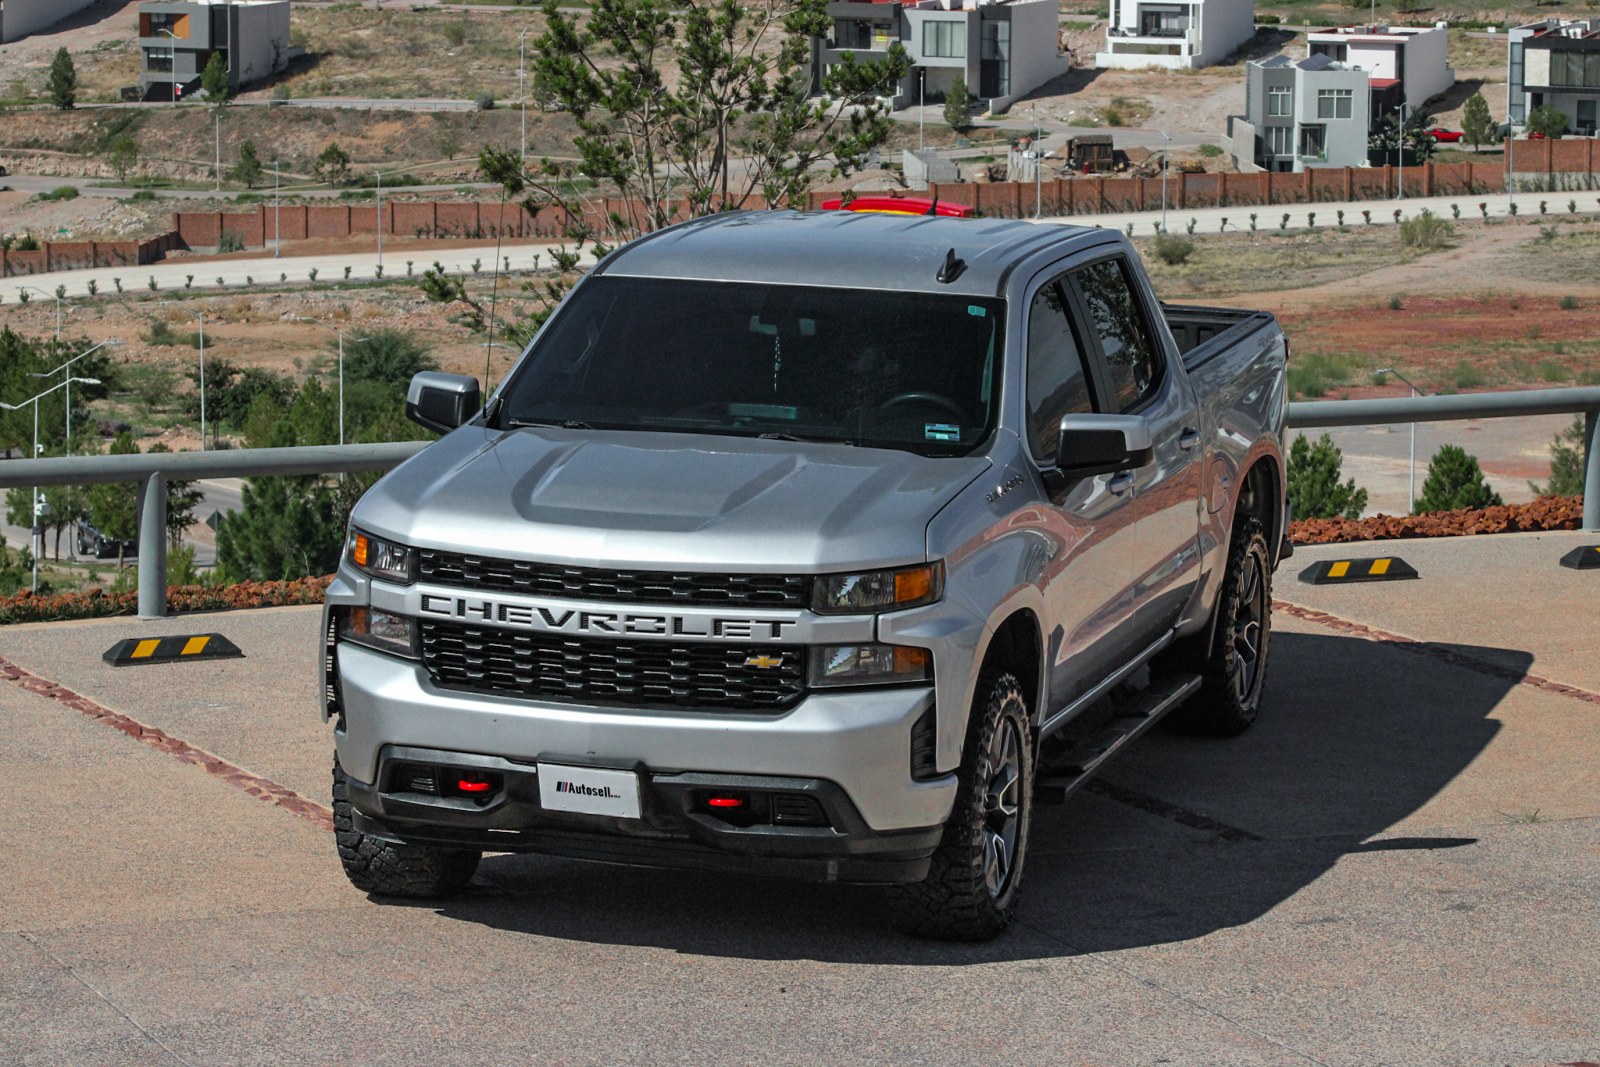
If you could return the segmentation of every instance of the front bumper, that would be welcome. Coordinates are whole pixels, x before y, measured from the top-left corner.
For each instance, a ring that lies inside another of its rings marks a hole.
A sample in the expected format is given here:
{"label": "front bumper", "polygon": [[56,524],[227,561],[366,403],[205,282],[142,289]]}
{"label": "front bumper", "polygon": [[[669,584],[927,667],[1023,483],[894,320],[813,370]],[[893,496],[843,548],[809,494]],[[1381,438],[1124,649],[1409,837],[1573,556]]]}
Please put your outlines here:
{"label": "front bumper", "polygon": [[[373,783],[357,781],[346,772],[355,830],[398,843],[503,852],[537,852],[598,861],[829,881],[896,883],[924,879],[943,827],[938,825],[882,832],[868,828],[842,787],[816,779],[639,770],[641,818],[636,820],[550,811],[540,805],[537,770],[532,764],[498,757],[430,749],[383,746]],[[475,797],[450,794],[449,780],[464,773],[493,782],[493,793]],[[707,806],[706,798],[730,793],[747,798],[748,810],[730,815]]]}
{"label": "front bumper", "polygon": [[949,815],[957,788],[954,773],[922,781],[911,777],[910,755],[913,726],[935,703],[931,687],[815,693],[779,716],[547,703],[439,688],[420,664],[341,642],[336,653],[341,726],[334,734],[344,772],[360,782],[377,783],[384,746],[484,754],[530,764],[537,759],[647,768],[652,775],[742,775],[813,780],[838,786],[866,829],[878,834],[938,827]]}

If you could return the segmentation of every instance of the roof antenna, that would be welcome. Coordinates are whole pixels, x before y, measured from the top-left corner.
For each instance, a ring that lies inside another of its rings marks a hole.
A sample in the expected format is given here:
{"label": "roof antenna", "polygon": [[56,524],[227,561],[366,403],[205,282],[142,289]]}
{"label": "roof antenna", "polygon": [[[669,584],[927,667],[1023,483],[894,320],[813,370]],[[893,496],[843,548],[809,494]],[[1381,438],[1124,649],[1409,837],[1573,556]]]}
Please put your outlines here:
{"label": "roof antenna", "polygon": [[928,216],[938,216],[938,195],[936,190],[931,201],[928,209],[924,214]]}
{"label": "roof antenna", "polygon": [[936,280],[940,283],[948,284],[954,282],[963,274],[967,267],[965,261],[957,257],[955,249],[951,248],[947,253],[943,264],[936,275]]}

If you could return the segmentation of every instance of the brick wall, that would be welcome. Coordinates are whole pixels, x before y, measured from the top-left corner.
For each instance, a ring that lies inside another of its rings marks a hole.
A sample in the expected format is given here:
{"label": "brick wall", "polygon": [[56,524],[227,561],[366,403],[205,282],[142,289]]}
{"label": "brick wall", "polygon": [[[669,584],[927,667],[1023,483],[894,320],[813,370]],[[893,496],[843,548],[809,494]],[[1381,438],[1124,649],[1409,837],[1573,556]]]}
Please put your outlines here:
{"label": "brick wall", "polygon": [[0,251],[0,277],[24,276],[52,271],[133,266],[155,262],[182,244],[177,233],[168,233],[146,241],[98,242],[45,242],[38,251]]}

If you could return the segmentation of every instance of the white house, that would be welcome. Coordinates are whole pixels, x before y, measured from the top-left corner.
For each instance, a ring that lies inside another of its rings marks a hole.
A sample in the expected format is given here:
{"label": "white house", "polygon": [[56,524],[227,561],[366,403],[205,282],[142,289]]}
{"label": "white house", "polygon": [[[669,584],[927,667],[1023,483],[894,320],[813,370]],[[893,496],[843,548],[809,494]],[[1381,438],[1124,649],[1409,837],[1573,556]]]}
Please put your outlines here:
{"label": "white house", "polygon": [[1324,55],[1334,62],[1366,72],[1375,91],[1393,89],[1408,108],[1418,108],[1429,99],[1446,91],[1455,83],[1455,75],[1447,60],[1447,23],[1441,22],[1430,28],[1394,27],[1383,25],[1358,25],[1312,32],[1307,36],[1309,56]]}
{"label": "white house", "polygon": [[1254,0],[1111,0],[1105,51],[1095,54],[1097,68],[1129,69],[1159,67],[1174,69],[1200,68],[1220,62],[1254,37]]}

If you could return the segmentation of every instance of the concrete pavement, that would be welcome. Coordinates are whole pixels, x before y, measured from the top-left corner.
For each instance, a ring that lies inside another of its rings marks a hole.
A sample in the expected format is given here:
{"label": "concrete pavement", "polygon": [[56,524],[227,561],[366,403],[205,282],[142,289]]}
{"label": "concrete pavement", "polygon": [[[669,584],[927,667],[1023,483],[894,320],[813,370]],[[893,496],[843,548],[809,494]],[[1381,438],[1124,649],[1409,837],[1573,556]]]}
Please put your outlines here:
{"label": "concrete pavement", "polygon": [[[1600,1058],[1600,984],[1591,959],[1600,928],[1600,700],[1586,650],[1600,573],[1560,571],[1553,561],[1583,534],[1304,548],[1279,572],[1269,708],[1250,733],[1224,742],[1153,733],[1065,806],[1039,808],[1019,925],[986,947],[909,942],[885,929],[874,892],[505,856],[488,858],[468,895],[444,904],[407,906],[367,899],[345,883],[318,817],[263,802],[232,778],[231,766],[325,804],[330,742],[315,712],[316,609],[290,608],[163,620],[46,624],[0,629],[0,657],[77,695],[24,678],[0,682],[0,814],[13,829],[0,904],[0,1057],[5,1063],[562,1062],[1410,1064],[1552,1064]],[[121,636],[224,631],[249,658],[113,671],[98,654]],[[1402,551],[1424,574],[1422,581],[1332,589],[1302,585],[1293,577],[1312,557]],[[107,722],[115,711],[149,727],[143,743]],[[219,756],[210,767],[182,757],[183,743]]]}

